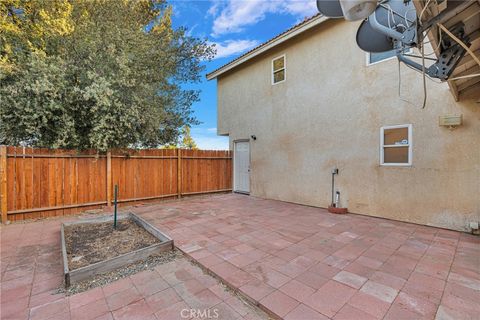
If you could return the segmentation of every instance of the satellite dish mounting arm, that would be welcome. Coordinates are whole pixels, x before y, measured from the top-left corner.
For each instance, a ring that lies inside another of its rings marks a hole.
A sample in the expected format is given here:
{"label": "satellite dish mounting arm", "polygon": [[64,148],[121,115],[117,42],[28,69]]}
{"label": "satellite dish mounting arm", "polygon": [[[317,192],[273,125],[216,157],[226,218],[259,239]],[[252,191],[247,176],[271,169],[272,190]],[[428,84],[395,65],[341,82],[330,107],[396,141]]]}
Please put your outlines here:
{"label": "satellite dish mounting arm", "polygon": [[[402,49],[403,45],[408,45],[403,38],[394,37],[392,33],[391,37],[399,42],[394,43],[397,50],[397,57],[400,61],[413,68],[421,72],[425,71],[428,76],[433,78],[437,78],[443,81],[448,80],[460,61],[466,53],[466,50],[447,35],[443,35],[439,46],[440,52],[435,63],[427,68],[405,56]],[[435,25],[453,17],[472,4],[474,0],[466,0],[459,4],[452,10],[446,10],[431,19],[426,21],[415,27],[415,42],[412,46],[417,46],[422,41],[424,32],[426,32]],[[471,45],[469,37],[465,35],[465,28],[464,23],[460,22],[449,29],[454,35],[469,47]],[[407,42],[411,40],[411,36],[407,36]],[[382,28],[387,28],[381,25]],[[385,33],[385,30],[380,31]]]}
{"label": "satellite dish mounting arm", "polygon": [[368,20],[372,28],[377,31],[395,40],[400,42],[404,45],[409,47],[416,46],[417,42],[417,32],[415,24],[401,32],[385,26],[379,23],[376,17],[376,10],[369,16]]}
{"label": "satellite dish mounting arm", "polygon": [[[465,27],[462,22],[450,27],[447,34],[442,34],[439,44],[435,51],[439,50],[437,59],[429,59],[423,55],[419,58],[433,60],[434,64],[427,67],[410,59],[411,55],[407,54],[407,50],[414,47],[421,48],[426,34],[433,28],[451,19],[471,5],[479,0],[445,0],[446,8],[426,21],[421,21],[425,6],[419,18],[412,0],[317,0],[317,7],[320,13],[331,18],[344,18],[351,21],[365,19],[361,24],[357,32],[357,43],[359,47],[368,52],[384,52],[395,50],[399,60],[408,66],[429,76],[444,81],[448,80],[457,66],[471,46],[470,39],[465,33]],[[415,17],[408,17],[409,12],[415,13]],[[432,1],[426,1],[426,6]]]}
{"label": "satellite dish mounting arm", "polygon": [[[437,78],[443,81],[448,80],[460,61],[465,56],[466,50],[461,45],[457,43],[447,35],[443,35],[441,40],[440,53],[435,63],[425,69],[427,75],[432,78]],[[397,42],[395,47],[397,48],[397,56],[398,60],[415,69],[423,73],[424,66],[414,61],[413,61],[403,54],[402,44]],[[449,30],[463,42],[469,46],[470,46],[469,39],[465,34],[464,24],[460,22]]]}

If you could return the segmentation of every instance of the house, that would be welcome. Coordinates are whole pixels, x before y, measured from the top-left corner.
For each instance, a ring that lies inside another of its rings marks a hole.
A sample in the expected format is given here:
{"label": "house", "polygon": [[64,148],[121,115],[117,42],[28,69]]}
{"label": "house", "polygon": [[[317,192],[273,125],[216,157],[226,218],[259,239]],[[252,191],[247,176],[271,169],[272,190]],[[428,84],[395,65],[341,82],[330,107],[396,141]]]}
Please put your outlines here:
{"label": "house", "polygon": [[[304,21],[207,75],[208,80],[217,80],[218,122],[218,135],[229,136],[230,146],[234,151],[234,191],[260,197],[326,208],[332,201],[332,168],[339,168],[339,174],[335,176],[335,190],[340,192],[340,207],[348,207],[349,212],[458,230],[470,231],[470,222],[480,222],[480,86],[474,86],[462,92],[458,103],[446,83],[427,82],[427,106],[422,110],[423,94],[422,74],[401,66],[401,83],[399,83],[399,62],[390,54],[367,54],[356,47],[355,36],[358,24],[324,17],[318,15]],[[440,118],[448,120],[449,115],[462,115],[462,125],[454,126],[440,126]]]}

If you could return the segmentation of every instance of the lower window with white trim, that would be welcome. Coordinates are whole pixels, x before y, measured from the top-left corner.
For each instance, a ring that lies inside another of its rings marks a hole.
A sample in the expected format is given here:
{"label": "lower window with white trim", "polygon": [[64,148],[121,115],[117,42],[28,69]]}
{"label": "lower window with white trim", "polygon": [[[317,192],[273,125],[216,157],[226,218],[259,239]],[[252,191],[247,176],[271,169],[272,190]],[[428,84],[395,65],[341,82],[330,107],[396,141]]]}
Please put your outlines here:
{"label": "lower window with white trim", "polygon": [[[378,63],[396,58],[396,50],[397,49],[383,52],[366,52],[366,64],[367,66],[374,65]],[[404,53],[409,54],[413,54],[413,49],[409,49],[404,51]]]}
{"label": "lower window with white trim", "polygon": [[412,163],[412,124],[403,124],[405,125],[385,126],[381,127],[380,138],[380,164],[383,166],[410,166]]}
{"label": "lower window with white trim", "polygon": [[384,52],[377,53],[373,53],[367,52],[367,66],[370,65],[378,63],[384,61],[392,59],[396,57],[396,50],[393,50]]}

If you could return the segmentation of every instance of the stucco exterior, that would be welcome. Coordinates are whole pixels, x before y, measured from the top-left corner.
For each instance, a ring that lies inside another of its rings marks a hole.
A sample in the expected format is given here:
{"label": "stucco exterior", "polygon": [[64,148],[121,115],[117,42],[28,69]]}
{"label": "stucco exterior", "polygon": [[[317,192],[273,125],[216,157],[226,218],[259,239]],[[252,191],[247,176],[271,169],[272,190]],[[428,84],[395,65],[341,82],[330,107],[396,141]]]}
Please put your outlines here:
{"label": "stucco exterior", "polygon": [[[337,165],[336,187],[341,193],[341,205],[348,208],[350,212],[422,224],[467,231],[469,221],[480,221],[480,115],[479,92],[468,92],[456,103],[447,85],[428,81],[428,98],[426,108],[421,110],[423,95],[421,74],[402,66],[402,96],[415,104],[402,101],[398,96],[398,63],[396,58],[366,67],[366,54],[356,46],[355,34],[359,24],[336,20],[328,20],[217,77],[218,95],[218,134],[229,136],[231,149],[235,140],[257,136],[256,141],[250,140],[251,160],[250,195],[327,208],[331,200],[331,169]],[[413,124],[413,157],[411,166],[403,167],[380,166],[380,128],[386,125]],[[286,54],[286,81],[275,85],[271,83],[271,59]],[[463,125],[453,130],[438,125],[438,117],[445,114],[463,114]]]}

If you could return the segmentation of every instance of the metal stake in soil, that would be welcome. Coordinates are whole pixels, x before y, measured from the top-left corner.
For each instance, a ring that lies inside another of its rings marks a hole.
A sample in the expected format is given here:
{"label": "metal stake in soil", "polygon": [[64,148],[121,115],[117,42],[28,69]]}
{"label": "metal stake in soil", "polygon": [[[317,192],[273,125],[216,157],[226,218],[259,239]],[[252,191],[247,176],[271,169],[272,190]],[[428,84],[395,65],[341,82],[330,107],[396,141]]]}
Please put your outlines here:
{"label": "metal stake in soil", "polygon": [[116,184],[114,188],[114,229],[118,228],[117,227],[117,205],[118,189],[118,185]]}

